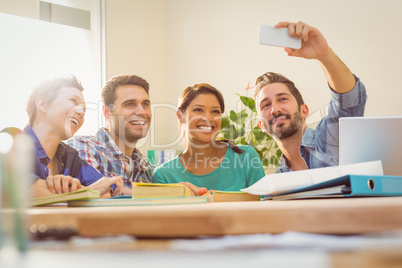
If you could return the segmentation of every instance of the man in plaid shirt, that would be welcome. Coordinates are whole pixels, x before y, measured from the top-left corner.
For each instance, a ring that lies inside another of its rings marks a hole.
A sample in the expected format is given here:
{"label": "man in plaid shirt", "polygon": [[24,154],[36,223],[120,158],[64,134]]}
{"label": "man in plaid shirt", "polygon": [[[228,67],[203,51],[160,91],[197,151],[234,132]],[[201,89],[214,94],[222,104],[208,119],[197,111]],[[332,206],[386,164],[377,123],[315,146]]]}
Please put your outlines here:
{"label": "man in plaid shirt", "polygon": [[146,136],[152,118],[149,95],[149,85],[147,81],[140,77],[133,75],[120,75],[112,78],[108,81],[102,91],[103,107],[103,113],[109,125],[109,128],[100,128],[98,132],[93,136],[76,136],[66,142],[77,150],[78,150],[80,157],[85,160],[105,176],[122,176],[125,187],[122,194],[131,195],[131,182],[151,182],[154,166],[144,159],[139,150],[135,148],[137,141]]}

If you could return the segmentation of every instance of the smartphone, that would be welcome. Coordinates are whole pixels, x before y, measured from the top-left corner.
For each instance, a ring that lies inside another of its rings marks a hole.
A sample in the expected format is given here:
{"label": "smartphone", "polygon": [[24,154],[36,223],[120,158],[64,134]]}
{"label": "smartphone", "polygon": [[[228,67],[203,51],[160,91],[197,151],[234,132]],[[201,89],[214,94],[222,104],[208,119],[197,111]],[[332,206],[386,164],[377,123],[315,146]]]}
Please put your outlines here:
{"label": "smartphone", "polygon": [[283,47],[287,47],[295,49],[300,49],[301,47],[301,39],[294,38],[289,35],[288,32],[288,28],[275,28],[274,26],[260,25],[259,42],[259,44],[275,46]]}

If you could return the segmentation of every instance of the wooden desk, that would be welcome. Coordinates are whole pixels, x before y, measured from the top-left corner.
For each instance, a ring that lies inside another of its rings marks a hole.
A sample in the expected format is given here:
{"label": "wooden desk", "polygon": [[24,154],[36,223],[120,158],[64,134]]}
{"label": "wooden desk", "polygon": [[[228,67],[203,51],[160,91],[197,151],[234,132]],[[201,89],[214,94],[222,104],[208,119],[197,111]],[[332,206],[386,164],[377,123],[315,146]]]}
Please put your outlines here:
{"label": "wooden desk", "polygon": [[69,228],[85,236],[97,236],[127,234],[142,237],[193,237],[201,235],[212,235],[217,236],[239,234],[268,233],[279,233],[287,231],[333,234],[355,234],[402,229],[402,197],[387,197],[385,198],[355,198],[278,201],[214,203],[183,205],[123,207],[82,208],[32,208],[27,210],[29,226],[45,226],[49,228]]}

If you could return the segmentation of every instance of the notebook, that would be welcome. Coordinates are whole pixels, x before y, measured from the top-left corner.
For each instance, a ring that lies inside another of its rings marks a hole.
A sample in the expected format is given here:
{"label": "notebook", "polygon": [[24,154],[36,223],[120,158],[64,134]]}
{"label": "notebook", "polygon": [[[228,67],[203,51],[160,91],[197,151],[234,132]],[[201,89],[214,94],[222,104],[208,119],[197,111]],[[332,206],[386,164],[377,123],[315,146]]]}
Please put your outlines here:
{"label": "notebook", "polygon": [[56,203],[65,202],[72,200],[91,199],[93,199],[100,198],[100,194],[98,191],[92,190],[88,188],[84,188],[73,192],[43,197],[31,199],[29,202],[30,207],[31,206],[39,206],[43,205]]}
{"label": "notebook", "polygon": [[122,206],[145,206],[166,205],[183,204],[187,204],[206,203],[209,201],[207,196],[197,196],[175,197],[171,197],[149,198],[133,198],[130,196],[127,198],[103,198],[87,200],[74,200],[68,201],[68,207],[99,207]]}
{"label": "notebook", "polygon": [[402,176],[402,116],[386,116],[382,117],[354,117],[340,118],[339,123],[339,165],[344,165],[377,160],[381,160],[383,165],[384,175]]}
{"label": "notebook", "polygon": [[260,196],[258,195],[253,195],[245,192],[239,191],[225,191],[213,190],[209,190],[208,192],[202,195],[202,196],[206,196],[209,198],[209,202],[230,202],[249,201],[260,201]]}

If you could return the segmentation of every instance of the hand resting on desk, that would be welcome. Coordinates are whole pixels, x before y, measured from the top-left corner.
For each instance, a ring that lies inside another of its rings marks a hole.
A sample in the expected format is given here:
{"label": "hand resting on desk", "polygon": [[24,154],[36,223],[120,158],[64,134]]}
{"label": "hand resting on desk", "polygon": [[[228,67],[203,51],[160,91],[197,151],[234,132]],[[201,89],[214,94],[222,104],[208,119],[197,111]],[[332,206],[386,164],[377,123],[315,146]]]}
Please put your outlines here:
{"label": "hand resting on desk", "polygon": [[207,192],[207,189],[203,187],[201,188],[198,187],[188,182],[182,182],[178,183],[181,184],[187,187],[190,191],[191,196],[200,196]]}
{"label": "hand resting on desk", "polygon": [[[33,198],[48,196],[57,194],[73,192],[82,188],[88,188],[94,190],[99,191],[102,197],[116,196],[122,193],[124,186],[123,181],[121,177],[104,177],[100,179],[94,183],[86,187],[81,185],[79,180],[70,176],[57,175],[55,176],[48,176],[46,180],[39,179],[32,185],[31,190]],[[110,193],[111,185],[115,185],[114,189]]]}
{"label": "hand resting on desk", "polygon": [[109,192],[112,185],[115,185],[114,189],[112,189],[111,194],[111,196],[116,196],[122,193],[123,191],[124,185],[122,177],[118,176],[114,177],[103,177],[97,181],[92,184],[88,186],[88,188],[94,190],[99,191],[102,197]]}
{"label": "hand resting on desk", "polygon": [[54,194],[59,194],[72,192],[80,189],[83,188],[83,187],[78,179],[70,176],[67,176],[59,174],[60,175],[49,175],[46,180],[45,179],[48,189]]}

